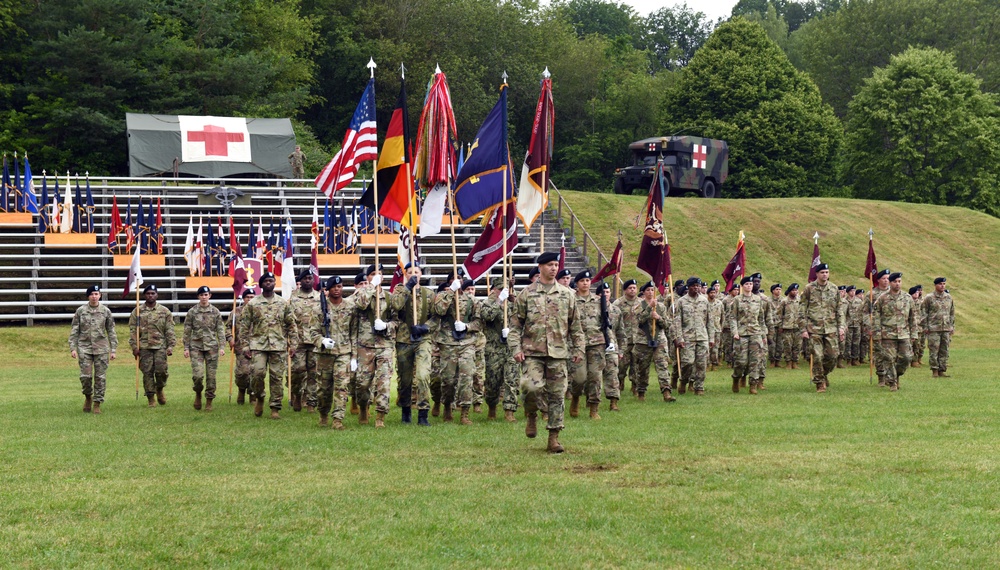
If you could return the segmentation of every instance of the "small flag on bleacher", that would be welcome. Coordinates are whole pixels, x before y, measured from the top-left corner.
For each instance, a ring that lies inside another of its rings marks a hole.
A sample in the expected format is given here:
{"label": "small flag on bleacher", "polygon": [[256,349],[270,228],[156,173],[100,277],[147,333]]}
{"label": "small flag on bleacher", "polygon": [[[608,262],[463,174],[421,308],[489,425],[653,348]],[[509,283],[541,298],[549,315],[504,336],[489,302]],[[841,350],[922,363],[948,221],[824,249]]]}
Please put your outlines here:
{"label": "small flag on bleacher", "polygon": [[87,233],[94,233],[94,226],[93,217],[96,207],[94,202],[89,179],[89,172],[85,172],[86,180],[86,203],[85,208],[87,224],[86,223]]}
{"label": "small flag on bleacher", "polygon": [[[123,230],[123,226],[119,209],[117,204],[116,195],[113,195],[112,206],[109,225],[109,232],[107,245],[109,250],[112,251],[118,247],[117,237]],[[45,193],[44,184],[44,177],[43,180],[43,194]]]}
{"label": "small flag on bleacher", "polygon": [[39,215],[38,231],[43,234],[47,232],[49,228],[50,221],[48,212],[50,207],[48,199],[47,180],[43,169],[43,177],[42,190],[41,205]]}

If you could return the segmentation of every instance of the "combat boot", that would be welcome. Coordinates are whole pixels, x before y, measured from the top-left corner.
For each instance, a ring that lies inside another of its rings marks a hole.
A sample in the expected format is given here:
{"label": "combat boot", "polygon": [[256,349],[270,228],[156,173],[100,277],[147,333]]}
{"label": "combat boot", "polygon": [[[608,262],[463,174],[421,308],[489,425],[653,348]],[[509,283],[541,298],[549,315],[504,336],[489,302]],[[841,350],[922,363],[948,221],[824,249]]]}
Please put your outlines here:
{"label": "combat boot", "polygon": [[740,379],[740,387],[743,388],[747,387],[747,379],[746,375],[742,375]]}
{"label": "combat boot", "polygon": [[638,393],[637,400],[639,402],[645,402],[645,393]]}
{"label": "combat boot", "polygon": [[938,373],[938,377],[941,378],[949,378],[952,377],[944,372],[946,371],[941,370],[939,370]]}
{"label": "combat boot", "polygon": [[351,397],[350,410],[350,414],[353,415],[358,415],[359,413],[359,407],[355,399]]}
{"label": "combat boot", "polygon": [[202,410],[202,392],[195,392],[195,397],[193,407],[196,410]]}
{"label": "combat boot", "polygon": [[547,452],[556,454],[565,452],[564,447],[560,443],[558,439],[559,430],[555,429],[549,429],[549,436],[547,448]]}
{"label": "combat boot", "polygon": [[270,415],[270,419],[275,420],[281,419],[280,415],[278,410],[272,407]]}
{"label": "combat boot", "polygon": [[705,392],[704,389],[695,389],[695,395],[698,396],[703,396]]}
{"label": "combat boot", "polygon": [[461,409],[461,413],[460,422],[463,425],[472,425],[472,422],[469,416],[469,407],[464,405]]}
{"label": "combat boot", "polygon": [[570,416],[575,418],[579,416],[579,410],[580,396],[573,395],[571,401],[570,412]]}
{"label": "combat boot", "polygon": [[98,415],[102,414],[101,407],[101,403],[99,402],[93,402],[92,407],[92,413]]}
{"label": "combat boot", "polygon": [[635,384],[636,383],[633,383],[631,388],[631,392],[633,396],[638,396],[637,388]]}
{"label": "combat boot", "polygon": [[412,424],[412,407],[408,406],[401,408],[401,422],[405,424]]}
{"label": "combat boot", "polygon": [[316,409],[316,406],[308,404],[306,406],[307,413],[315,413]]}
{"label": "combat boot", "polygon": [[88,396],[85,396],[85,402],[83,408],[83,412],[86,413],[90,413],[92,410],[92,398],[90,395],[86,395]]}
{"label": "combat boot", "polygon": [[845,368],[844,360],[842,358],[838,358],[836,366],[836,368],[841,369]]}
{"label": "combat boot", "polygon": [[154,395],[147,395],[148,405],[149,408],[152,408],[156,406],[155,397]]}
{"label": "combat boot", "polygon": [[442,420],[445,422],[449,422],[453,421],[452,403],[447,401],[444,404],[444,411]]}
{"label": "combat boot", "polygon": [[733,378],[732,381],[732,392],[735,393],[739,393],[740,389],[740,383],[739,378]]}
{"label": "combat boot", "polygon": [[472,409],[473,413],[477,413],[478,414],[482,412],[482,408],[481,404],[474,404],[473,408]]}
{"label": "combat boot", "polygon": [[537,435],[537,413],[529,413],[525,415],[527,420],[525,432],[526,437],[531,438],[535,438]]}
{"label": "combat boot", "polygon": [[817,393],[824,393],[828,390],[826,390],[826,386],[824,382],[819,382],[821,383],[817,383],[816,388]]}
{"label": "combat boot", "polygon": [[254,415],[257,417],[261,417],[263,413],[263,398],[255,398],[254,405]]}
{"label": "combat boot", "polygon": [[294,412],[300,412],[302,409],[302,400],[300,394],[292,394],[291,398],[291,402],[292,408]]}
{"label": "combat boot", "polygon": [[385,412],[377,412],[374,427],[377,428],[384,428],[385,426],[384,420]]}
{"label": "combat boot", "polygon": [[932,377],[934,378],[939,377],[939,374],[937,370],[933,369],[932,370]]}
{"label": "combat boot", "polygon": [[434,417],[439,417],[440,413],[440,403],[436,401],[435,401],[432,406],[431,415]]}
{"label": "combat boot", "polygon": [[367,403],[359,405],[359,425],[366,425],[369,423],[368,414],[368,404]]}
{"label": "combat boot", "polygon": [[157,401],[161,406],[166,405],[167,401],[165,397],[165,395],[162,388],[161,388],[156,391],[156,395]]}
{"label": "combat boot", "polygon": [[683,380],[681,380],[678,392],[680,394],[685,394],[687,390],[687,384],[688,383]]}
{"label": "combat boot", "polygon": [[590,420],[600,420],[601,418],[598,412],[599,407],[599,403],[589,403],[590,415]]}
{"label": "combat boot", "polygon": [[211,398],[206,398],[205,403],[205,408],[204,408],[206,412],[210,412],[214,410],[212,405],[213,399]]}
{"label": "combat boot", "polygon": [[319,424],[320,427],[327,427],[329,423],[328,415],[326,414],[321,413],[320,415]]}
{"label": "combat boot", "polygon": [[418,410],[418,420],[417,425],[423,427],[429,427],[430,425],[428,419],[428,414],[429,410],[423,409],[425,410]]}
{"label": "combat boot", "polygon": [[757,395],[758,393],[757,384],[759,384],[755,381],[751,381],[749,387],[749,393],[752,395]]}
{"label": "combat boot", "polygon": [[332,422],[331,428],[335,430],[344,430],[345,428],[341,419],[334,419]]}
{"label": "combat boot", "polygon": [[793,361],[791,364],[791,369],[798,369],[798,363],[797,361]]}
{"label": "combat boot", "polygon": [[244,405],[245,403],[245,396],[246,392],[245,389],[241,388],[238,390],[238,394],[236,403],[239,405]]}
{"label": "combat boot", "polygon": [[678,381],[677,377],[674,377],[671,381],[671,389],[673,390],[677,390],[678,388]]}
{"label": "combat boot", "polygon": [[514,411],[510,410],[505,410],[504,412],[505,420],[509,423],[515,423],[518,421],[517,420],[514,414]]}
{"label": "combat boot", "polygon": [[664,391],[662,394],[664,402],[675,402],[676,398],[674,397],[670,391]]}
{"label": "combat boot", "polygon": [[497,418],[497,407],[494,403],[494,405],[488,405],[488,414],[487,419],[490,420],[496,420]]}
{"label": "combat boot", "polygon": [[610,398],[609,401],[610,402],[609,409],[611,411],[620,411],[620,409],[618,405],[618,399],[616,398]]}
{"label": "combat boot", "polygon": [[894,392],[898,391],[898,385],[894,383],[889,385],[889,391]]}

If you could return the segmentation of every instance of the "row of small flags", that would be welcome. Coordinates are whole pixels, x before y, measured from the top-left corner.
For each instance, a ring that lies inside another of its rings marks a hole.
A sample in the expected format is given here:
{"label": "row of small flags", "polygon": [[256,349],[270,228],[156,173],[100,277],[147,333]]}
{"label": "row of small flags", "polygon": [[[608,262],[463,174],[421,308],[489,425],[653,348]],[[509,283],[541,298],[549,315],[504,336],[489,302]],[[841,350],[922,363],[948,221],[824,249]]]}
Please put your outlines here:
{"label": "row of small flags", "polygon": [[71,175],[67,170],[65,193],[63,197],[58,175],[54,177],[54,189],[49,200],[48,177],[43,170],[41,198],[36,195],[35,184],[27,154],[24,157],[24,171],[22,175],[16,152],[12,177],[7,156],[3,156],[2,184],[0,182],[0,211],[8,213],[30,213],[38,216],[38,233],[92,233],[94,225],[93,219],[95,207],[88,174],[85,178],[86,189],[85,194],[81,191],[79,174],[75,178],[75,193]]}
{"label": "row of small flags", "polygon": [[[138,201],[138,210],[134,223],[132,216],[131,198],[127,203],[125,220],[122,219],[118,205],[116,196],[113,195],[107,244],[109,250],[113,253],[131,252],[136,245],[141,254],[163,254],[162,210],[160,199],[156,199],[156,209],[154,214],[152,197],[149,201],[148,207],[144,208],[141,196]],[[118,239],[122,234],[125,238],[123,242]]]}

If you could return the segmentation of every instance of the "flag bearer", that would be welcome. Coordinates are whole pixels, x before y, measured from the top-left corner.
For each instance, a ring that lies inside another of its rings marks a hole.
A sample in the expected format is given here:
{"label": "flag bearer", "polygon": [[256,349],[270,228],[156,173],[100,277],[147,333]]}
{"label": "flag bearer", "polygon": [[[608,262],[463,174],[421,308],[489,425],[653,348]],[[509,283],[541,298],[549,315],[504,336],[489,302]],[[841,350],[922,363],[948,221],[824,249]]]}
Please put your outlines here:
{"label": "flag bearer", "polygon": [[85,397],[83,412],[88,413],[101,414],[100,407],[104,400],[106,384],[106,372],[109,361],[116,359],[117,341],[114,319],[110,309],[100,303],[101,297],[100,285],[92,285],[85,290],[89,303],[78,308],[73,317],[69,339],[70,355],[79,361],[82,392]]}
{"label": "flag bearer", "polygon": [[202,286],[197,290],[198,304],[189,310],[184,321],[183,338],[184,356],[191,359],[193,386],[195,397],[193,406],[195,410],[202,410],[202,393],[204,389],[206,411],[212,411],[212,403],[216,394],[216,375],[219,357],[224,355],[224,343],[232,341],[231,331],[227,328],[219,310],[210,304],[211,292],[209,287]]}

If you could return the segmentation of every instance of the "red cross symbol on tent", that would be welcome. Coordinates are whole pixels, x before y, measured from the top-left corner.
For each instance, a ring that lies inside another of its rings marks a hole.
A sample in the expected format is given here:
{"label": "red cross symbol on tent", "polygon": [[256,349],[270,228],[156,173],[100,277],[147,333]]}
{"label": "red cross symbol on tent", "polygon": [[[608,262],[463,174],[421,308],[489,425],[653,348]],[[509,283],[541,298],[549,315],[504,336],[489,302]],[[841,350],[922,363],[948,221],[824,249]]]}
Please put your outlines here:
{"label": "red cross symbol on tent", "polygon": [[226,132],[225,128],[213,125],[206,125],[202,131],[190,131],[186,134],[189,142],[205,142],[205,154],[208,156],[229,156],[228,145],[229,142],[244,142],[244,136],[242,133]]}
{"label": "red cross symbol on tent", "polygon": [[692,152],[693,167],[702,169],[706,168],[707,162],[707,145],[702,145],[694,144]]}

